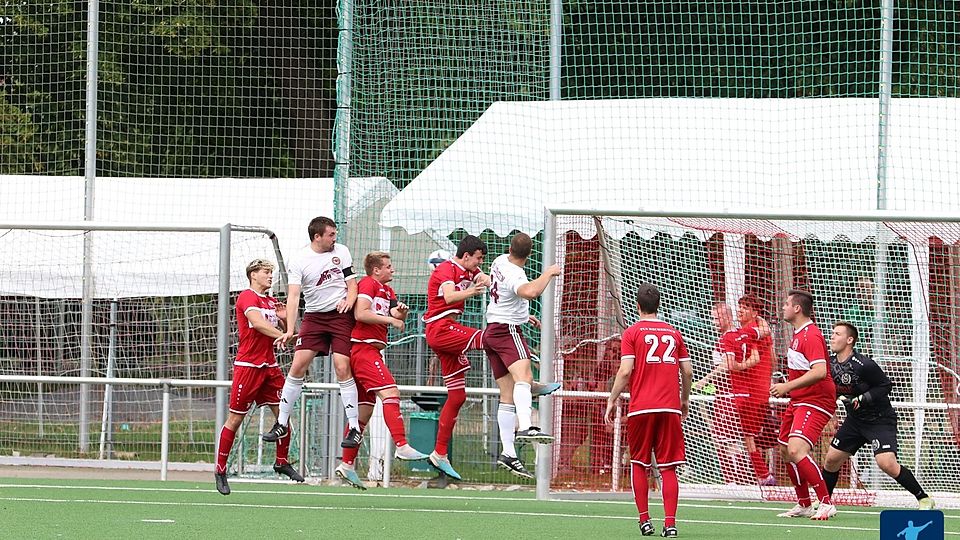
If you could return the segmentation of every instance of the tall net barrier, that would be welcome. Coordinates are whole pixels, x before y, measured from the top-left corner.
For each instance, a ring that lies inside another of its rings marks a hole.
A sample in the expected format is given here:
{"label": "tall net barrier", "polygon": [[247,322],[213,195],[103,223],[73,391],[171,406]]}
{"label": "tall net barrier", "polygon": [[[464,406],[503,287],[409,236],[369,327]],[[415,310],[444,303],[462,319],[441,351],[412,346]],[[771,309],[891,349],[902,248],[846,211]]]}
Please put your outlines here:
{"label": "tall net barrier", "polygon": [[[350,37],[350,63],[342,65],[341,121],[349,126],[349,175],[385,174],[400,190],[382,209],[380,225],[394,234],[434,234],[456,242],[466,234],[478,235],[492,247],[487,260],[503,253],[513,231],[524,231],[536,240],[528,277],[538,276],[543,256],[544,207],[678,210],[685,208],[777,210],[848,215],[877,209],[955,212],[959,193],[952,179],[960,170],[951,148],[958,140],[953,126],[960,118],[956,82],[941,75],[949,62],[937,49],[954,50],[956,14],[932,2],[895,7],[892,17],[877,6],[844,5],[823,9],[797,3],[731,8],[728,3],[606,2],[563,2],[560,16],[553,17],[547,2],[456,6],[448,2],[416,2],[398,10],[371,1],[342,2],[340,26]],[[600,394],[607,389],[604,360],[619,331],[614,317],[597,318],[595,305],[609,303],[612,289],[596,288],[616,256],[603,238],[576,232],[565,257],[554,261],[564,266],[563,283],[585,282],[560,309],[555,363],[567,362],[562,382],[566,407],[554,423],[580,444],[557,445],[553,456],[560,483],[572,489],[622,489],[630,479],[613,464],[616,448],[596,418]],[[475,433],[489,433],[496,422],[496,397],[480,416],[458,422],[454,453],[471,444],[471,456],[457,455],[455,463],[465,466],[465,478],[482,479],[493,467],[498,444],[467,442]],[[678,260],[667,277],[677,283],[695,265],[723,271],[716,259],[677,256],[685,241],[644,244],[650,257],[672,252]],[[421,338],[386,350],[405,383],[419,379],[416,357],[431,355]],[[394,282],[410,291],[407,302],[423,310],[426,275],[399,271]],[[698,314],[708,317],[714,287],[706,279],[695,286]],[[395,236],[383,246],[407,258],[412,251],[425,260],[430,252]],[[770,278],[758,275],[755,286],[771,304],[781,291]],[[462,320],[482,325],[482,303],[470,304]],[[468,385],[492,382],[478,377],[485,360],[477,355]],[[770,255],[748,244],[744,256],[747,260]],[[532,328],[525,333],[539,354],[541,335]],[[528,465],[537,460],[536,449],[524,448],[521,457]],[[911,332],[896,326],[883,329],[893,348],[895,332]],[[603,483],[589,480],[597,469],[605,472]],[[352,231],[370,240],[384,232]],[[551,36],[558,36],[559,47],[551,60]],[[891,303],[890,314],[905,309]],[[760,229],[757,237],[777,235]]]}
{"label": "tall net barrier", "polygon": [[[46,227],[12,226],[0,236],[0,256],[11,262],[0,271],[0,319],[0,374],[106,378],[212,380],[217,378],[218,299],[222,282],[232,296],[249,287],[244,268],[253,259],[277,260],[276,251],[269,237],[261,232],[231,231],[228,274],[221,276],[221,233],[217,231],[78,230],[49,223]],[[160,455],[162,389],[158,386],[4,382],[0,386],[0,453],[5,456],[114,459],[157,461]],[[170,409],[170,460],[182,462],[209,461],[214,454],[215,388],[173,388]],[[89,305],[89,323],[84,316],[84,304]],[[236,345],[227,344],[231,358]]]}
{"label": "tall net barrier", "polygon": [[[678,327],[690,351],[696,390],[684,428],[688,462],[679,475],[684,489],[700,495],[792,500],[795,495],[775,446],[783,400],[771,400],[756,444],[776,481],[762,482],[748,454],[729,371],[717,370],[720,333],[751,321],[738,319],[742,297],[756,298],[774,337],[772,376],[766,385],[784,380],[791,327],[781,322],[781,307],[790,288],[809,290],[815,298],[814,319],[828,338],[835,322],[848,321],[861,331],[856,349],[874,358],[894,383],[890,396],[899,417],[899,458],[930,492],[937,492],[955,505],[960,479],[955,473],[960,437],[960,363],[953,329],[957,315],[957,255],[960,227],[957,222],[828,221],[708,218],[581,217],[559,216],[556,250],[566,269],[556,293],[557,380],[576,381],[577,389],[605,392],[616,373],[620,334],[639,318],[634,295],[640,282],[657,284],[662,296],[659,318]],[[605,402],[600,393],[556,399],[554,426],[556,433],[554,489],[629,490],[629,454],[625,446],[625,418],[612,430],[601,423]],[[911,497],[876,466],[868,445],[844,467],[836,498],[840,504],[905,504]],[[819,463],[844,417],[842,408],[812,449]],[[726,322],[716,311],[729,308]]]}

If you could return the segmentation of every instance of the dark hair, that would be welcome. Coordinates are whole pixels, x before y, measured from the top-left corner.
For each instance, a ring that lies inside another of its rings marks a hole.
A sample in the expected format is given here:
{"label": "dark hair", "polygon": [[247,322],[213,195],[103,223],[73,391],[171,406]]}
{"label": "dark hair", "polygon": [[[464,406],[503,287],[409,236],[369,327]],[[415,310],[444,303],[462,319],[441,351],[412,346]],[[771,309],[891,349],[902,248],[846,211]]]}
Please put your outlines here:
{"label": "dark hair", "polygon": [[512,255],[520,259],[525,259],[529,257],[531,253],[533,244],[531,237],[528,234],[520,232],[512,237],[509,250]]}
{"label": "dark hair", "polygon": [[457,248],[456,257],[461,258],[467,254],[472,254],[479,250],[485,255],[487,254],[487,247],[485,243],[477,237],[472,235],[466,235],[459,243]]}
{"label": "dark hair", "polygon": [[327,228],[337,229],[336,223],[331,219],[323,216],[319,216],[311,220],[308,226],[308,233],[310,241],[312,242],[316,236],[325,234]]}
{"label": "dark hair", "polygon": [[660,293],[655,285],[647,283],[641,283],[638,288],[636,297],[638,306],[643,314],[657,314],[660,304]]}
{"label": "dark hair", "polygon": [[758,297],[752,294],[747,294],[739,299],[738,304],[743,306],[756,312],[758,315],[762,313],[762,306],[761,302]]}
{"label": "dark hair", "polygon": [[857,345],[856,344],[859,338],[859,332],[857,328],[852,323],[845,321],[838,321],[834,323],[834,328],[840,326],[845,327],[849,336],[853,337],[853,345]]}
{"label": "dark hair", "polygon": [[793,303],[800,306],[802,312],[807,318],[812,316],[814,300],[811,293],[803,290],[793,289],[788,292],[788,298],[792,297]]}
{"label": "dark hair", "polygon": [[383,266],[385,262],[391,259],[388,253],[381,251],[374,251],[366,255],[364,261],[364,269],[367,276],[372,276],[375,269]]}

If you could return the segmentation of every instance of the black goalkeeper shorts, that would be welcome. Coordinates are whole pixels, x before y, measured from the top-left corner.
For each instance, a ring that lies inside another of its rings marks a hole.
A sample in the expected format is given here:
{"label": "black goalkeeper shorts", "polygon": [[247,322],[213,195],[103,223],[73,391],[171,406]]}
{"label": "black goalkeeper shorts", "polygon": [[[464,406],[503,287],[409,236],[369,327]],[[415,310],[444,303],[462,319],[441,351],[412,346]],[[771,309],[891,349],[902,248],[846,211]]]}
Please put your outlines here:
{"label": "black goalkeeper shorts", "polygon": [[887,452],[897,453],[897,425],[895,421],[891,422],[887,421],[875,423],[864,422],[849,418],[840,426],[831,443],[832,447],[849,454],[854,454],[865,445],[870,445],[875,455]]}

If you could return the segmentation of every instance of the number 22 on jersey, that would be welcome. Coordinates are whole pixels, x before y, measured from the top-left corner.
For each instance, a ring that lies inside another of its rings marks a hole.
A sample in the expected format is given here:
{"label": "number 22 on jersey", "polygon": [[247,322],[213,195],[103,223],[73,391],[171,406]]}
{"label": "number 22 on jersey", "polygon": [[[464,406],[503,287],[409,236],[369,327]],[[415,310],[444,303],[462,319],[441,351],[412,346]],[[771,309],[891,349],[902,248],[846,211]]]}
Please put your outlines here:
{"label": "number 22 on jersey", "polygon": [[677,359],[674,355],[676,347],[676,341],[674,337],[670,335],[666,335],[644,334],[643,340],[647,346],[646,363],[651,364],[666,363],[673,364],[677,363]]}

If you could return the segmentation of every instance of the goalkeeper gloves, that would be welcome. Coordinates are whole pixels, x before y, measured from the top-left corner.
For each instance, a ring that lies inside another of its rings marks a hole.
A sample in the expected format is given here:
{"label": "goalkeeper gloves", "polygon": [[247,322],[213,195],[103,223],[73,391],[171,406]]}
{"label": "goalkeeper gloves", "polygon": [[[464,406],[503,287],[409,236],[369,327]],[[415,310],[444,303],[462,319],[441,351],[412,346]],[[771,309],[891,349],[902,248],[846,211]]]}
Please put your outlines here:
{"label": "goalkeeper gloves", "polygon": [[840,401],[846,405],[850,406],[855,410],[859,409],[862,399],[862,394],[854,397],[847,396],[845,395],[840,397]]}

